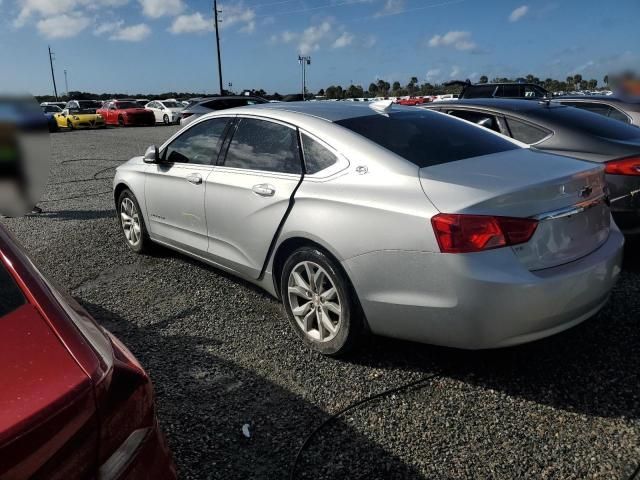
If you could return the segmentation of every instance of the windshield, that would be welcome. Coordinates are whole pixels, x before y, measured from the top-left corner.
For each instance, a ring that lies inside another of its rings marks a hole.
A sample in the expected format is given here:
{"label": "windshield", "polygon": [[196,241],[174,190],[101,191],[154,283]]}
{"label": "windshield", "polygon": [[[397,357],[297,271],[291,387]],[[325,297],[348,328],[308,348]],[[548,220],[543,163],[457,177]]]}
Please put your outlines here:
{"label": "windshield", "polygon": [[56,113],[61,112],[61,109],[58,107],[54,105],[43,106],[43,111],[46,113]]}
{"label": "windshield", "polygon": [[117,102],[116,104],[116,108],[121,109],[140,108],[140,107],[137,103],[133,102]]}
{"label": "windshield", "polygon": [[26,303],[26,301],[20,289],[13,278],[2,264],[0,264],[0,318],[10,313]]}
{"label": "windshield", "polygon": [[162,102],[162,104],[168,108],[183,108],[183,105],[176,102],[168,101]]}
{"label": "windshield", "polygon": [[520,148],[513,143],[485,130],[437,113],[426,111],[405,111],[390,114],[389,116],[376,114],[337,121],[337,123],[365,137],[422,168],[440,164]]}

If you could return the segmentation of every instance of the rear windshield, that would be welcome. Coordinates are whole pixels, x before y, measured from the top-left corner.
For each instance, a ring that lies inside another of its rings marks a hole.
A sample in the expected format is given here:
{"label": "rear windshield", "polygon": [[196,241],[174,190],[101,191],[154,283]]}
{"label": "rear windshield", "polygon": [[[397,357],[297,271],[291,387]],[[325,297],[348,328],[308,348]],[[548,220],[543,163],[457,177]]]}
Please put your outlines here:
{"label": "rear windshield", "polygon": [[356,117],[335,122],[361,135],[413,163],[421,168],[479,156],[521,148],[513,143],[481,128],[473,126],[449,116],[427,111],[394,112],[389,116],[375,114],[370,116]]}
{"label": "rear windshield", "polygon": [[244,99],[218,99],[202,103],[201,105],[207,108],[214,110],[222,110],[230,108],[257,104],[268,103],[264,100],[253,98],[248,98]]}
{"label": "rear windshield", "polygon": [[116,105],[118,109],[125,109],[138,108],[140,107],[137,103],[133,102],[117,102]]}
{"label": "rear windshield", "polygon": [[26,303],[23,295],[20,289],[11,276],[2,264],[0,264],[0,318],[10,313]]}
{"label": "rear windshield", "polygon": [[554,108],[542,108],[533,110],[528,113],[532,118],[536,117],[563,125],[568,126],[586,134],[616,140],[640,140],[640,128],[625,124],[617,120],[606,117],[596,113],[573,107],[556,107]]}

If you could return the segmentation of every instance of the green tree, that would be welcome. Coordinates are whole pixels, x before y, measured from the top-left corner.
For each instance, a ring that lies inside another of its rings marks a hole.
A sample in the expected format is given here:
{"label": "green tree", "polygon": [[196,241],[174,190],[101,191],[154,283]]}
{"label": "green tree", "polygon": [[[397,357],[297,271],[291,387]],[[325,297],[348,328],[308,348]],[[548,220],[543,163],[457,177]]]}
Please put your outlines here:
{"label": "green tree", "polygon": [[486,75],[482,75],[481,77],[480,75],[479,83],[484,84],[488,83],[488,77]]}
{"label": "green tree", "polygon": [[582,81],[582,75],[580,74],[575,74],[573,78],[573,81],[576,87],[576,88],[580,88],[580,85]]}
{"label": "green tree", "polygon": [[320,96],[325,96],[325,90],[321,88],[318,92],[317,95]]}
{"label": "green tree", "polygon": [[369,86],[368,91],[369,92],[371,96],[376,96],[377,92],[377,86],[375,83],[371,83]]}
{"label": "green tree", "polygon": [[607,75],[605,75],[603,79],[605,85],[608,86],[609,82],[609,76]]}
{"label": "green tree", "polygon": [[394,81],[392,86],[392,90],[394,93],[399,91],[401,89],[401,85],[399,81]]}

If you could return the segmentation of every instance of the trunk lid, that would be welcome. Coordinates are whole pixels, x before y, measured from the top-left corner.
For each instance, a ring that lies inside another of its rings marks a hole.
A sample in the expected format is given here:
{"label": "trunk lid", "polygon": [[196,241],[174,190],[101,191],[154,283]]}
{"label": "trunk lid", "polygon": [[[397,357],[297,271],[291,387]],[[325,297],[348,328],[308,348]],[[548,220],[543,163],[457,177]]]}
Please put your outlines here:
{"label": "trunk lid", "polygon": [[606,191],[603,166],[568,158],[525,149],[521,149],[451,162],[420,169],[420,179],[424,192],[439,211],[449,213],[519,217],[534,217],[540,220],[537,229],[529,242],[511,247],[516,255],[529,270],[536,270],[551,267],[570,262],[590,253],[604,243],[608,237],[610,226],[610,214],[605,202]]}

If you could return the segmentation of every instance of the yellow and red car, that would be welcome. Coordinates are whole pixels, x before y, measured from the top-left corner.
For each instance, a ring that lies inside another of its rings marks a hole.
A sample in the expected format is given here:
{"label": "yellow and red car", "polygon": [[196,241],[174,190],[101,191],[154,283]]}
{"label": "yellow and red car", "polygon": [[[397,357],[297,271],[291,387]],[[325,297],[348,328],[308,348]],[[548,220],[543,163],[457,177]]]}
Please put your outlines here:
{"label": "yellow and red car", "polygon": [[99,102],[88,100],[70,100],[65,106],[62,112],[54,114],[55,120],[59,128],[66,128],[72,130],[81,129],[106,128],[105,119],[95,111],[102,106]]}

